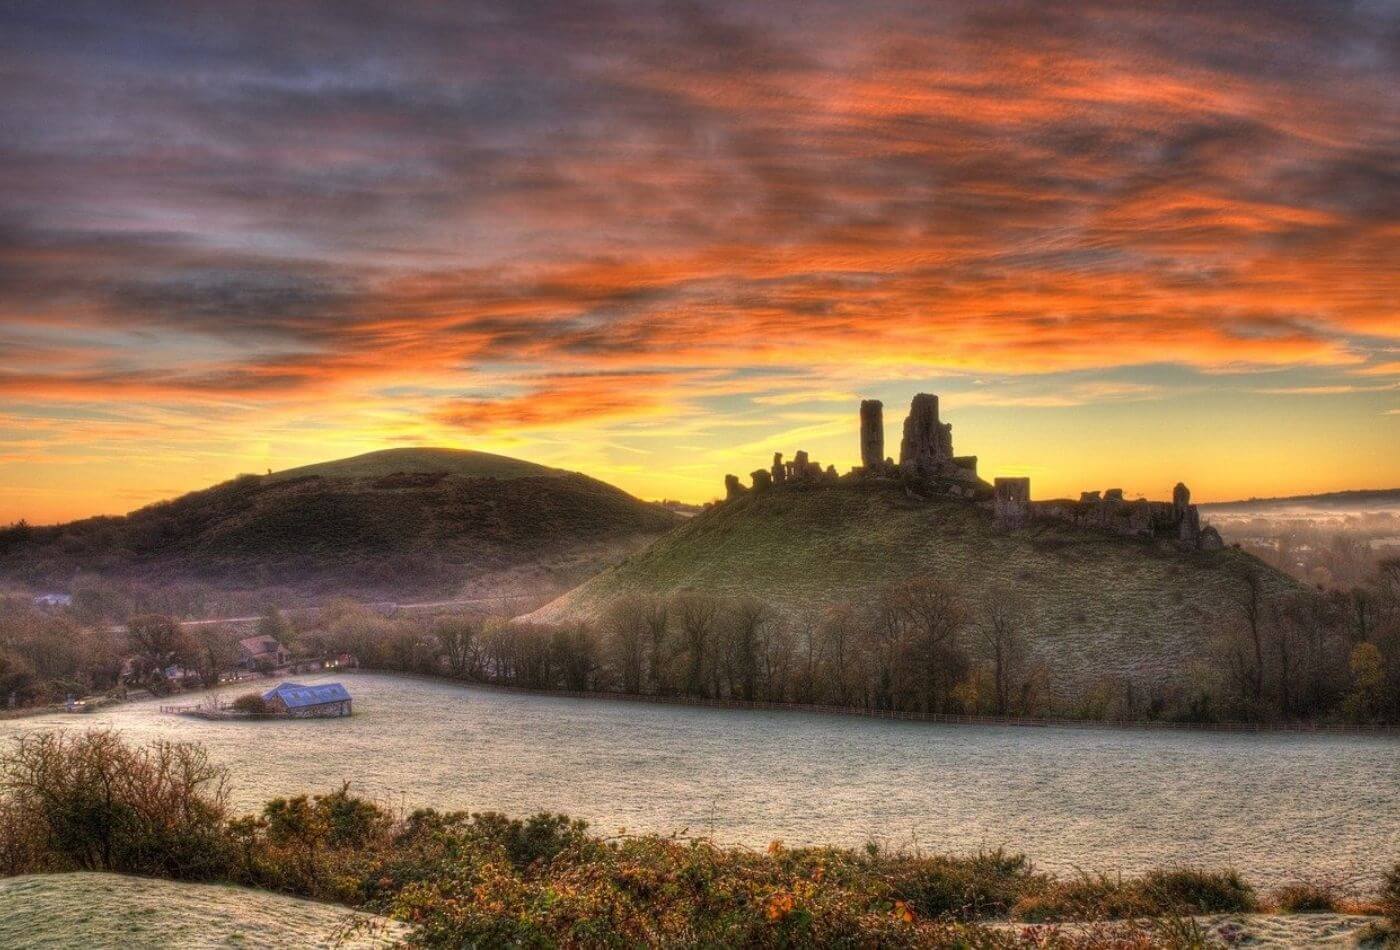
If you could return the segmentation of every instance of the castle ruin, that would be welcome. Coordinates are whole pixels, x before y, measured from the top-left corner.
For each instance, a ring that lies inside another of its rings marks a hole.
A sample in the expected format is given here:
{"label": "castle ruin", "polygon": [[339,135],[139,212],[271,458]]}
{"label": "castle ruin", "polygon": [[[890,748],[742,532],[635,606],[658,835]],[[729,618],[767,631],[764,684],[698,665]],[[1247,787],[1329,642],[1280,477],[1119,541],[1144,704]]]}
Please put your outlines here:
{"label": "castle ruin", "polygon": [[873,399],[861,401],[859,443],[861,465],[841,477],[833,465],[824,468],[801,449],[786,463],[781,452],[774,454],[772,466],[751,473],[752,488],[744,487],[737,476],[725,475],[726,501],[779,488],[801,488],[852,482],[897,482],[914,497],[949,495],[969,500],[989,510],[997,526],[1009,531],[1049,522],[1103,530],[1126,536],[1170,539],[1187,549],[1218,550],[1224,545],[1215,528],[1202,525],[1197,507],[1190,503],[1190,489],[1178,482],[1170,502],[1127,501],[1121,488],[1083,492],[1077,501],[1066,499],[1031,501],[1028,477],[999,477],[990,485],[977,474],[977,456],[954,456],[951,424],[940,421],[938,396],[920,393],[914,397],[903,426],[899,462],[884,456],[883,403]]}

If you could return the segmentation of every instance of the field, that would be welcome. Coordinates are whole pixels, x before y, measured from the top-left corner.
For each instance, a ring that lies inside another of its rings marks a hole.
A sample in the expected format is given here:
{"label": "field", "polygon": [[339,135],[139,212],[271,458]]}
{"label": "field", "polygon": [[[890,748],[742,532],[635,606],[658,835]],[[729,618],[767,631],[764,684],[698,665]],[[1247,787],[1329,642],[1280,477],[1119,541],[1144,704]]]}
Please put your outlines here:
{"label": "field", "polygon": [[[1220,619],[1237,605],[1241,587],[1231,568],[1255,563],[1238,551],[1182,552],[1173,546],[1056,525],[1037,525],[1010,533],[994,527],[990,513],[958,500],[921,501],[906,497],[898,487],[855,484],[808,490],[774,491],[729,502],[696,517],[636,556],[592,579],[526,618],[548,622],[600,618],[612,604],[632,594],[667,595],[693,589],[734,596],[751,596],[791,616],[810,615],[838,602],[865,605],[882,585],[919,575],[939,578],[978,598],[1014,595],[1026,598],[1036,655],[1053,670],[1055,681],[1069,688],[1119,676],[1148,684],[1209,658],[1210,639]],[[1294,582],[1266,568],[1266,581],[1273,589],[1290,589]]]}
{"label": "field", "polygon": [[131,741],[195,740],[230,769],[234,811],[246,814],[275,796],[329,791],[348,780],[355,791],[400,811],[426,806],[525,815],[548,809],[587,819],[599,833],[699,834],[760,850],[776,837],[791,846],[831,844],[861,849],[871,839],[893,848],[967,854],[988,846],[1024,851],[1041,869],[1072,875],[1076,867],[1129,874],[1178,865],[1233,866],[1262,888],[1303,877],[1330,880],[1356,892],[1367,892],[1400,843],[1400,819],[1392,791],[1400,785],[1400,744],[1385,736],[1263,735],[937,725],[785,712],[732,711],[500,692],[428,679],[380,674],[340,676],[355,700],[355,716],[323,721],[210,722],[159,714],[160,699],[121,705],[82,716],[50,715],[0,722],[0,745],[24,734],[60,729],[115,728]]}
{"label": "field", "polygon": [[[106,947],[237,948],[277,950],[281,948],[371,948],[391,945],[406,929],[399,924],[354,913],[347,908],[234,886],[183,883],[105,873],[28,875],[0,880],[0,945],[10,950],[57,950],[76,947]],[[359,920],[370,927],[353,932],[350,925]]]}

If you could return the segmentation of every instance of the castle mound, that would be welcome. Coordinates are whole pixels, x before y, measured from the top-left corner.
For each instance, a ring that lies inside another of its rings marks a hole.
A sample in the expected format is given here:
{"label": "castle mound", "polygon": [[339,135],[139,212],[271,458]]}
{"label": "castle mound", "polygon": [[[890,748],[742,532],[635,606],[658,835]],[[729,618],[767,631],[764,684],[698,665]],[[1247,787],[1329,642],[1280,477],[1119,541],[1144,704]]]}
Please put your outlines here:
{"label": "castle mound", "polygon": [[725,478],[726,498],[641,553],[522,619],[547,623],[606,622],[616,606],[635,597],[668,598],[683,592],[755,600],[801,624],[846,605],[880,626],[870,611],[887,590],[910,581],[935,580],[950,591],[970,618],[985,614],[990,603],[1014,599],[1024,618],[1032,659],[1046,671],[1055,691],[1085,697],[1094,683],[1112,679],[1155,691],[1175,680],[1194,662],[1208,663],[1226,613],[1238,614],[1251,589],[1271,595],[1297,589],[1294,582],[1240,551],[1225,549],[1215,528],[1203,524],[1186,486],[1178,483],[1170,500],[1125,499],[1122,489],[1083,492],[1079,499],[1032,501],[1030,479],[998,477],[991,485],[978,474],[977,456],[955,454],[951,424],[942,420],[937,395],[914,395],[902,429],[898,461],[885,455],[883,405],[867,399],[859,407],[860,466],[843,475],[810,459],[805,450],[752,473],[749,487],[733,474]]}
{"label": "castle mound", "polygon": [[446,449],[411,449],[380,452],[263,476],[247,475],[118,517],[101,517],[50,527],[7,530],[0,539],[0,577],[62,591],[79,572],[150,585],[199,582],[224,590],[277,590],[310,598],[342,593],[379,599],[481,597],[528,592],[538,604],[657,537],[680,521],[677,515],[593,478],[502,456]]}
{"label": "castle mound", "polygon": [[1161,684],[1196,660],[1208,662],[1221,615],[1238,610],[1245,592],[1239,571],[1255,571],[1274,591],[1294,590],[1294,582],[1235,549],[1189,549],[1171,538],[1131,535],[1047,517],[1008,528],[987,504],[950,495],[914,498],[898,480],[844,480],[746,494],[710,508],[641,552],[522,619],[550,623],[604,620],[612,606],[635,595],[664,597],[693,590],[728,597],[753,597],[794,621],[817,616],[840,603],[867,609],[884,587],[918,577],[934,577],[952,586],[974,614],[988,598],[1011,592],[1026,604],[1033,656],[1045,665],[1058,688],[1077,691],[1109,677],[1147,686]]}

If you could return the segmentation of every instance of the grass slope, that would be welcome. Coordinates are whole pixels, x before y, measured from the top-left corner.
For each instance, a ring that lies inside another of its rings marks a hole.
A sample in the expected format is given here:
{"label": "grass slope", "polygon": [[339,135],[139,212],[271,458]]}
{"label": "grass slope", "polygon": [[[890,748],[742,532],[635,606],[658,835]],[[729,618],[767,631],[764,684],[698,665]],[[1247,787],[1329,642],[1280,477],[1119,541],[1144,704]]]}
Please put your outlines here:
{"label": "grass slope", "polygon": [[[843,601],[865,604],[880,586],[915,575],[943,577],[965,592],[971,605],[999,589],[1021,592],[1032,615],[1036,654],[1065,686],[1108,676],[1156,683],[1194,656],[1204,661],[1218,612],[1231,609],[1241,585],[1228,568],[1251,557],[1232,549],[1212,553],[1179,551],[1173,546],[1058,525],[1038,525],[1009,533],[994,527],[990,513],[958,499],[920,501],[907,498],[897,486],[844,485],[805,491],[775,491],[726,503],[697,516],[644,551],[592,579],[525,618],[540,621],[596,620],[616,601],[631,594],[670,594],[688,588],[728,595],[752,595],[792,616]],[[1284,575],[1268,572],[1271,585],[1292,586]]]}
{"label": "grass slope", "polygon": [[[181,883],[106,873],[74,873],[24,876],[0,880],[0,946],[14,950],[51,950],[80,947],[167,948],[363,948],[391,946],[407,932],[402,925],[352,912],[346,908],[250,889],[230,886]],[[369,920],[375,927],[338,940],[353,920]]]}
{"label": "grass slope", "polygon": [[48,528],[9,529],[0,539],[0,573],[29,584],[62,588],[78,571],[154,583],[195,580],[230,589],[298,588],[320,593],[342,591],[390,596],[455,594],[489,576],[533,566],[559,576],[530,579],[555,594],[613,559],[615,551],[633,550],[675,525],[681,517],[593,478],[482,453],[416,449],[392,450],[267,476],[245,476],[119,517],[96,518]]}

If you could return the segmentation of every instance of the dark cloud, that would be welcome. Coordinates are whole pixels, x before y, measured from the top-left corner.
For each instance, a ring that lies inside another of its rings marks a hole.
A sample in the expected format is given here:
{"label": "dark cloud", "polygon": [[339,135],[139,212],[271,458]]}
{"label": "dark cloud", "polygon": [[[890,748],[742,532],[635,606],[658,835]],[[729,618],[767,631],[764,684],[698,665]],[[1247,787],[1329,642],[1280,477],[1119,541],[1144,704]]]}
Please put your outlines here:
{"label": "dark cloud", "polygon": [[[772,367],[778,350],[803,363],[969,360],[996,370],[1124,365],[1149,341],[1156,357],[1211,366],[1230,361],[1338,363],[1358,339],[1394,335],[1393,215],[1400,202],[1400,17],[1394,5],[1365,2],[1088,3],[969,2],[785,3],[311,3],[17,3],[1,7],[0,292],[5,323],[30,330],[62,328],[75,349],[69,360],[33,355],[21,379],[56,393],[128,382],[83,354],[98,343],[158,393],[319,391],[338,382],[357,388],[494,364],[622,369],[690,364]],[[178,374],[134,344],[114,354],[112,333],[208,337]],[[1282,321],[1288,333],[1254,332]]]}

